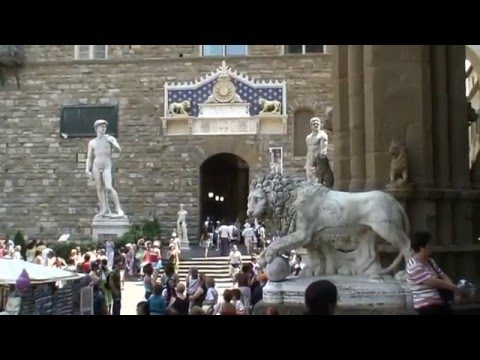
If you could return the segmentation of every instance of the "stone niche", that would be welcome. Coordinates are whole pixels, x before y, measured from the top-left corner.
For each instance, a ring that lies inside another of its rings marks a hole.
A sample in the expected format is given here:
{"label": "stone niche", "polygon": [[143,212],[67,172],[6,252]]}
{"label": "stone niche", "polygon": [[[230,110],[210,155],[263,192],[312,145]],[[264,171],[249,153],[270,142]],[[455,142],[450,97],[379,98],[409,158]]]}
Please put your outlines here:
{"label": "stone niche", "polygon": [[254,81],[245,76],[231,70],[223,60],[221,66],[214,72],[193,83],[173,84],[165,84],[165,116],[161,118],[164,136],[192,135],[240,135],[263,134],[287,134],[286,97],[286,81]]}

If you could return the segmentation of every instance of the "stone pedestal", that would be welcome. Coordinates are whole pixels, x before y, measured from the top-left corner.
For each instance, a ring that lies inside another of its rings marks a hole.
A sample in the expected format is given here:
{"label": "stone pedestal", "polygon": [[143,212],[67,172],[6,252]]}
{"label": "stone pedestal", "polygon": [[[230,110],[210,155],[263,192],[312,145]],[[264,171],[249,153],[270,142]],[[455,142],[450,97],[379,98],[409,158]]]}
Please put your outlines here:
{"label": "stone pedestal", "polygon": [[128,231],[130,227],[129,217],[125,216],[120,218],[105,218],[95,217],[92,221],[92,237],[95,242],[106,240],[107,237],[113,237],[119,238]]}
{"label": "stone pedestal", "polygon": [[180,246],[181,250],[188,250],[190,249],[189,242],[188,240],[184,240],[182,239],[180,243]]}
{"label": "stone pedestal", "polygon": [[408,291],[407,283],[397,281],[391,277],[386,277],[382,280],[372,280],[367,276],[350,276],[333,275],[309,278],[288,278],[284,281],[280,282],[273,282],[269,281],[263,290],[263,302],[270,304],[304,304],[305,289],[313,282],[319,280],[330,280],[337,286],[338,292],[338,308],[381,308],[388,311],[397,312],[400,310],[405,310],[411,308],[411,296]]}

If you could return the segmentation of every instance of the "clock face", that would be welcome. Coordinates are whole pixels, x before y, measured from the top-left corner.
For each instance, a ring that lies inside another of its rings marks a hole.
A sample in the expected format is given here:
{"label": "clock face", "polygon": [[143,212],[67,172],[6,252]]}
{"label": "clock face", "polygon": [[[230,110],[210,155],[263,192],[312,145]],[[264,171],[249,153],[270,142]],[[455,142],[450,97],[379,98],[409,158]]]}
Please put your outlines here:
{"label": "clock face", "polygon": [[213,94],[216,100],[221,103],[229,102],[234,98],[236,90],[234,84],[228,80],[224,81],[223,80],[219,80],[214,86],[213,90]]}

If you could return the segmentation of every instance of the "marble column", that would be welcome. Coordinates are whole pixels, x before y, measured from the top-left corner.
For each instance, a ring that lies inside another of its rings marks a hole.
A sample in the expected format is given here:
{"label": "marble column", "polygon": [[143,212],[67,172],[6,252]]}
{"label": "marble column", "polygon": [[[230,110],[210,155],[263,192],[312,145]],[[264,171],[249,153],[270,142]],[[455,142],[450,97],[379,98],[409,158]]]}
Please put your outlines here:
{"label": "marble column", "polygon": [[335,189],[342,190],[348,191],[350,182],[350,155],[349,115],[348,84],[348,45],[335,45],[330,47],[332,62],[333,107],[333,131],[335,134],[335,157],[333,163],[333,168],[335,179]]}
{"label": "marble column", "polygon": [[365,45],[364,50],[365,107],[366,189],[381,189],[389,182],[389,169],[391,157],[388,151],[392,139],[397,139],[406,143],[409,155],[410,180],[416,184],[423,186],[433,181],[432,165],[431,130],[431,111],[430,85],[428,62],[428,46],[416,45]]}
{"label": "marble column", "polygon": [[450,156],[450,176],[452,187],[460,189],[466,189],[470,188],[469,179],[469,160],[467,111],[465,93],[465,68],[461,66],[465,61],[465,45],[446,45],[448,93],[449,98],[448,105],[448,114],[450,122],[450,146],[449,150]]}
{"label": "marble column", "polygon": [[351,181],[349,187],[350,191],[356,191],[363,190],[365,185],[365,173],[366,169],[365,158],[365,128],[364,87],[364,70],[363,45],[348,45],[348,65],[349,117],[350,139],[350,163]]}
{"label": "marble column", "polygon": [[[465,93],[465,46],[461,45],[446,45],[447,70],[448,92],[448,109],[450,137],[450,178],[452,187],[462,192],[470,188],[469,173],[469,163],[468,132],[467,111]],[[453,222],[453,241],[458,244],[472,244],[473,226],[471,219],[471,203],[467,200],[459,199],[452,202]]]}
{"label": "marble column", "polygon": [[[446,55],[446,45],[435,45],[430,48],[431,81],[432,85],[432,108],[433,128],[434,170],[435,188],[445,190],[450,189],[450,154],[449,131],[448,102],[447,60]],[[437,243],[441,245],[448,245],[451,241],[453,235],[452,222],[452,208],[451,203],[448,199],[438,200],[436,205],[437,211],[436,232]]]}

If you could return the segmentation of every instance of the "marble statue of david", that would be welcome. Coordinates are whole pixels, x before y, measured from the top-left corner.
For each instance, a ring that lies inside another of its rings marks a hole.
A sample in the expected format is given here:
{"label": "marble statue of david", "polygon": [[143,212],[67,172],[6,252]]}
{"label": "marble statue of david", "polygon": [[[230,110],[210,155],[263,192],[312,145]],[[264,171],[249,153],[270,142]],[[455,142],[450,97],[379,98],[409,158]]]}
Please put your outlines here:
{"label": "marble statue of david", "polygon": [[[118,195],[112,184],[112,154],[114,150],[121,151],[121,148],[116,139],[106,133],[108,122],[102,119],[98,119],[94,124],[97,137],[89,142],[86,166],[86,172],[89,177],[95,181],[99,203],[99,212],[96,217],[123,217],[124,213],[121,208]],[[115,213],[112,214],[108,204],[109,194],[115,206]]]}

